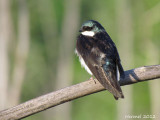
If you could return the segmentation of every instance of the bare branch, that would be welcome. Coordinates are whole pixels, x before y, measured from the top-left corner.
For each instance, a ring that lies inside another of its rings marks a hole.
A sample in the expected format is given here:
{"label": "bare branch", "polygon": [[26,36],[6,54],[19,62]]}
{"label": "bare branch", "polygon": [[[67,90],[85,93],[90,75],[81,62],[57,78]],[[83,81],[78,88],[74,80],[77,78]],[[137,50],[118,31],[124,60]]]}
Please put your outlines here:
{"label": "bare branch", "polygon": [[[26,102],[11,108],[4,110],[0,112],[0,119],[3,120],[8,120],[20,119],[31,115],[47,109],[58,105],[75,99],[91,94],[102,91],[104,90],[103,86],[96,80],[96,85],[93,79],[91,79],[89,80],[84,82],[68,87],[61,89],[56,91],[39,97],[28,101]],[[122,80],[120,80],[120,85],[122,86],[132,84],[139,82],[156,79],[156,78],[160,78],[160,65],[153,65],[155,66],[150,66],[142,67],[126,71],[125,72],[126,77]]]}

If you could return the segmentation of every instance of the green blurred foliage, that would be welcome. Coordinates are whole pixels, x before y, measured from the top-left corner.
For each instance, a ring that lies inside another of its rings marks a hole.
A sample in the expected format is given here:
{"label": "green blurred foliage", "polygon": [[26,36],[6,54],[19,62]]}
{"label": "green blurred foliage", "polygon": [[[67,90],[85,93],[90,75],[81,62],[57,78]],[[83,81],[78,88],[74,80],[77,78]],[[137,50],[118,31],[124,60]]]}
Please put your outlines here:
{"label": "green blurred foliage", "polygon": [[[53,49],[54,57],[48,62],[50,58],[47,56],[46,43],[43,32],[41,22],[41,15],[38,11],[38,5],[44,5],[42,4],[38,4],[39,1],[27,0],[30,16],[30,32],[31,36],[30,45],[30,50],[27,62],[27,71],[25,80],[22,89],[21,98],[21,102],[24,102],[28,100],[46,93],[53,91],[54,82],[55,80],[48,77],[50,73],[48,69],[51,69],[48,67],[54,67],[49,65],[57,61],[58,52],[54,47]],[[72,120],[112,120],[116,119],[116,102],[110,93],[103,91],[105,92],[98,93],[74,100],[72,103],[73,104],[72,111]],[[116,5],[117,0],[102,0],[98,1],[94,0],[81,0],[80,24],[87,20],[92,19],[99,21],[106,29],[115,43],[118,48],[120,48],[116,40],[117,36],[116,25]],[[141,34],[143,29],[140,22],[143,18],[142,17],[145,13],[159,4],[159,0],[141,0],[143,1],[135,0],[129,0],[131,5],[132,14],[133,22],[134,40],[133,49],[134,47],[134,67],[144,66],[147,60],[146,54],[143,49],[145,42]],[[133,93],[134,105],[133,113],[136,114],[142,113],[143,114],[150,114],[150,98],[148,86],[148,82],[144,82],[133,85],[134,91]],[[56,23],[55,29],[57,33],[55,39],[58,46],[60,40],[61,32],[63,28],[62,24],[65,10],[64,6],[64,0],[49,0],[52,5],[53,14],[54,14],[52,19],[55,19]],[[82,69],[77,57],[74,54],[73,64],[74,62],[74,78],[72,83],[75,84],[82,82],[89,79],[90,75],[83,69]],[[159,35],[160,27],[160,21],[152,26],[151,35],[151,40],[160,51],[160,33]],[[17,4],[16,0],[12,0],[12,15],[14,19],[14,26],[17,27]],[[26,120],[44,120],[42,112],[37,114],[24,119]],[[53,70],[53,76],[57,72]],[[78,29],[77,32],[78,35]],[[76,37],[75,40],[76,43]]]}

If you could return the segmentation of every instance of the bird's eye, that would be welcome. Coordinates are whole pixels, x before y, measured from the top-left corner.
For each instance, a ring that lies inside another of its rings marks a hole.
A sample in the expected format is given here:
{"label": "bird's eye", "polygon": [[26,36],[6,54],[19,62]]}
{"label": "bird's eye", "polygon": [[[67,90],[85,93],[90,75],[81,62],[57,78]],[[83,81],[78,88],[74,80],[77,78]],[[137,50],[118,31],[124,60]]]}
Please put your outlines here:
{"label": "bird's eye", "polygon": [[84,31],[90,31],[94,28],[93,27],[85,26],[83,27]]}

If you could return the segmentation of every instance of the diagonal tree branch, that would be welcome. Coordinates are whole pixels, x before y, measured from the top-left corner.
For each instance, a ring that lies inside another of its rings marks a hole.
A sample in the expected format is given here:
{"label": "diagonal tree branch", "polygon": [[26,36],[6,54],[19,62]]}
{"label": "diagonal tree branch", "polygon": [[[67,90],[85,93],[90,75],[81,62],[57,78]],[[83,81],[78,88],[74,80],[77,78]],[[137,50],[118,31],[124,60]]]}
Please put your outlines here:
{"label": "diagonal tree branch", "polygon": [[[49,93],[28,101],[19,105],[10,108],[2,111],[0,113],[0,120],[11,120],[20,119],[31,115],[42,111],[47,109],[61,104],[78,98],[91,94],[105,90],[101,84],[96,80],[96,85],[93,79],[91,79],[89,80],[84,82],[68,87],[58,90],[54,92]],[[125,70],[125,75],[126,75],[125,79],[119,81],[121,86],[132,84],[139,82],[156,79],[156,78],[160,78],[160,65],[152,65],[154,66],[149,66],[141,67],[134,69],[126,71]]]}

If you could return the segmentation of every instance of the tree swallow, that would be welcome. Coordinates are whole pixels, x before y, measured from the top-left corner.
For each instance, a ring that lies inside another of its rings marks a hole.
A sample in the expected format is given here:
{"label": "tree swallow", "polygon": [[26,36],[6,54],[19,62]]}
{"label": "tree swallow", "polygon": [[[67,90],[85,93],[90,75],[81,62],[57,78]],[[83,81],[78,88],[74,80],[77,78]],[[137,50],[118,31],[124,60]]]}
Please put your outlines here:
{"label": "tree swallow", "polygon": [[106,89],[111,93],[112,93],[116,100],[119,98],[124,98],[124,96],[121,89],[118,81],[120,80],[120,77],[123,78],[125,77],[124,71],[122,66],[120,62],[120,58],[116,47],[114,43],[108,34],[102,26],[101,24],[96,21],[92,20],[89,20],[82,24],[82,25],[79,31],[81,33],[77,38],[76,49],[75,51],[77,55],[78,55],[82,66],[86,69],[88,73],[95,76],[95,77],[104,87]]}

